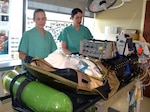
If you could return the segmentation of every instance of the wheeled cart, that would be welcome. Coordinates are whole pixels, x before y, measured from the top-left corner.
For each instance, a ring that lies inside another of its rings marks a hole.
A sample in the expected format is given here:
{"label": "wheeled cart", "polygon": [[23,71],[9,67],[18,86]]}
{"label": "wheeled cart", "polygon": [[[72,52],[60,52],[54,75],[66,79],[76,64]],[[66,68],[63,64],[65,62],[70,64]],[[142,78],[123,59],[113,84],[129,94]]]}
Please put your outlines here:
{"label": "wheeled cart", "polygon": [[[83,91],[77,92],[76,88],[77,86],[77,82],[74,82],[60,76],[50,73],[52,72],[47,72],[43,70],[38,69],[28,64],[24,64],[25,67],[27,72],[18,75],[18,74],[13,71],[10,71],[3,75],[2,81],[3,83],[4,88],[8,91],[10,91],[11,95],[13,94],[14,98],[13,97],[13,102],[14,104],[14,100],[19,99],[19,103],[22,103],[21,106],[25,106],[20,108],[28,108],[21,111],[19,112],[23,112],[29,108],[30,112],[34,111],[35,112],[39,112],[43,111],[48,112],[58,111],[58,112],[62,111],[69,112],[81,112],[93,105],[102,98],[96,93],[89,92]],[[14,106],[16,105],[13,105],[14,109],[16,109]],[[25,78],[27,77],[25,76],[29,77],[31,78]],[[11,92],[10,88],[12,88]]]}

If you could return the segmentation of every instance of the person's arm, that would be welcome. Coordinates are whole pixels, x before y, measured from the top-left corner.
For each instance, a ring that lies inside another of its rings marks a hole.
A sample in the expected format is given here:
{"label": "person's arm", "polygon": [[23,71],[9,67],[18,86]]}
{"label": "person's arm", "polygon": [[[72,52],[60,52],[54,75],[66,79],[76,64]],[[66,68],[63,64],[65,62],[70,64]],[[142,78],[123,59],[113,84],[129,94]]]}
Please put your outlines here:
{"label": "person's arm", "polygon": [[64,41],[61,42],[62,50],[63,52],[70,55],[73,53],[67,49],[67,43]]}
{"label": "person's arm", "polygon": [[22,60],[24,60],[26,56],[27,55],[23,52],[19,52],[19,58]]}
{"label": "person's arm", "polygon": [[26,55],[26,53],[20,51],[19,53],[19,57],[22,61],[23,59],[25,63],[30,63],[33,57]]}

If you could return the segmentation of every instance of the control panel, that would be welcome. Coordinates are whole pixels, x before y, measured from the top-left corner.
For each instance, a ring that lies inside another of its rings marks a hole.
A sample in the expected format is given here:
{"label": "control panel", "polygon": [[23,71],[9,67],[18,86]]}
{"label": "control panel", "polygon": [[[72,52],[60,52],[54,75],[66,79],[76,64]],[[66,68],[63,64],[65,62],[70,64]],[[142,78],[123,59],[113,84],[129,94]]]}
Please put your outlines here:
{"label": "control panel", "polygon": [[93,40],[83,40],[81,41],[80,42],[80,54],[85,55],[83,56],[88,56],[97,58],[102,59],[110,59],[115,57],[116,55],[116,43],[113,41],[109,41]]}

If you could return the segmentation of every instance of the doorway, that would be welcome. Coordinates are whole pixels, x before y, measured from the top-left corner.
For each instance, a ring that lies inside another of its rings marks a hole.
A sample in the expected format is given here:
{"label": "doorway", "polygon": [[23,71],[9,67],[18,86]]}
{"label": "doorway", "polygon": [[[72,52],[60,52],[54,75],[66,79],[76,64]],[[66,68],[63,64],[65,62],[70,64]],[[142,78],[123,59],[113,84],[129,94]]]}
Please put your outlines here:
{"label": "doorway", "polygon": [[147,0],[146,7],[145,17],[144,26],[144,30],[143,35],[146,40],[146,41],[150,43],[150,1],[148,0]]}

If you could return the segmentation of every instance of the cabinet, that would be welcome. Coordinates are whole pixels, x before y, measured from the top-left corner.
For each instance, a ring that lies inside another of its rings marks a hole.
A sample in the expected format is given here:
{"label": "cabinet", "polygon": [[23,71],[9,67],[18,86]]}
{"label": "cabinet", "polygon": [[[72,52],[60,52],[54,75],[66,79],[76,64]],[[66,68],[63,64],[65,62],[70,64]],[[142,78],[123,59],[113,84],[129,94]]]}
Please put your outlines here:
{"label": "cabinet", "polygon": [[[127,92],[131,90],[135,84],[136,82],[136,80],[133,80],[133,81],[129,83],[129,84],[122,88],[120,90],[107,100],[103,100],[105,101],[101,100],[99,101],[95,104],[97,108],[98,112],[108,112],[108,108],[112,106],[113,104],[119,100],[119,98],[126,97],[127,99]],[[129,105],[127,104],[126,106],[128,107],[124,107],[125,109],[129,109],[128,108]],[[127,103],[127,101],[125,98],[126,102],[124,103]]]}

